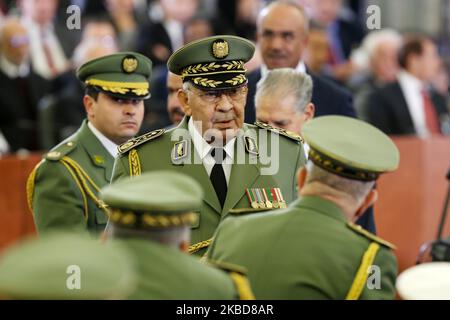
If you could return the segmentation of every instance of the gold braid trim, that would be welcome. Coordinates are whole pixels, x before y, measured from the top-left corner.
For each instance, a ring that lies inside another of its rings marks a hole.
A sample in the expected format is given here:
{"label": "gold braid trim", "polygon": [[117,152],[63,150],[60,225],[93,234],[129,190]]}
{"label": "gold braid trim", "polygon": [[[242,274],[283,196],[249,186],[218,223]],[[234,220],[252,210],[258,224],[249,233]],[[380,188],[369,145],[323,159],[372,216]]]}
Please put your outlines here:
{"label": "gold braid trim", "polygon": [[28,207],[31,212],[33,211],[32,204],[33,206],[33,198],[35,186],[35,179],[38,167],[40,166],[43,161],[42,159],[34,168],[27,179],[26,186],[26,190]]}
{"label": "gold braid trim", "polygon": [[188,251],[191,255],[192,254],[199,251],[200,250],[209,246],[211,243],[213,239],[214,238],[210,238],[210,239],[202,241],[198,243],[194,244],[190,246],[189,245]]}
{"label": "gold braid trim", "polygon": [[92,186],[97,193],[99,193],[100,189],[78,163],[72,159],[68,157],[63,157],[60,161],[67,164],[73,168],[83,187],[85,191],[98,207],[104,211],[109,218],[110,212],[107,206],[103,201],[99,199],[89,186],[88,183]]}
{"label": "gold braid trim", "polygon": [[255,300],[255,297],[253,293],[247,278],[244,276],[236,272],[230,272],[230,276],[234,283],[240,300]]}
{"label": "gold braid trim", "polygon": [[205,64],[191,65],[183,70],[181,76],[183,77],[191,75],[203,74],[222,73],[220,72],[214,72],[221,68],[227,70],[242,70],[245,72],[244,64],[243,61],[238,61],[234,60],[234,61],[227,62],[222,64],[213,62]]}
{"label": "gold braid trim", "polygon": [[87,222],[88,218],[88,207],[86,195],[84,190],[80,184],[79,180],[71,167],[65,162],[61,161],[61,162],[67,169],[73,178],[79,189],[81,193],[83,202],[84,210],[85,221]]}
{"label": "gold braid trim", "polygon": [[359,268],[353,282],[351,287],[348,293],[347,292],[346,300],[358,300],[363,291],[368,277],[368,268],[372,265],[376,255],[380,247],[378,243],[372,242],[364,254]]}
{"label": "gold braid trim", "polygon": [[246,76],[243,74],[239,74],[241,75],[238,75],[229,80],[228,80],[224,82],[232,84],[233,86],[235,85],[244,83],[246,80]]}
{"label": "gold braid trim", "polygon": [[130,151],[129,156],[129,162],[130,172],[130,176],[140,176],[141,174],[141,169],[140,160],[138,154],[138,152],[134,149]]}
{"label": "gold braid trim", "polygon": [[103,90],[115,93],[125,94],[130,91],[134,93],[139,96],[143,96],[148,94],[149,90],[149,83],[147,82],[133,83],[135,82],[120,82],[108,81],[96,79],[90,79],[84,82],[88,85],[100,86]]}

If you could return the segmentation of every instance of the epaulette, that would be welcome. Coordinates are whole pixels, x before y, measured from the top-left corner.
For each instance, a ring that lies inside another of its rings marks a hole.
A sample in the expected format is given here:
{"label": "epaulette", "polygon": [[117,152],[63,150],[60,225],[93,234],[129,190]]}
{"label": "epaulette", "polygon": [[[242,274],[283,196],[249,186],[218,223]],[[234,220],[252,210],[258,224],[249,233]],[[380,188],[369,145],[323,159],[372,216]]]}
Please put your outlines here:
{"label": "epaulette", "polygon": [[246,275],[247,273],[247,269],[241,266],[226,262],[219,261],[208,259],[207,259],[206,263],[212,266],[227,272],[233,272],[238,273],[242,275]]}
{"label": "epaulette", "polygon": [[298,141],[303,143],[303,140],[299,134],[292,131],[288,131],[284,129],[274,127],[266,123],[260,122],[261,121],[257,121],[253,123],[258,127],[271,131],[280,135],[284,136],[293,140]]}
{"label": "epaulette", "polygon": [[153,131],[152,131],[135,138],[133,138],[124,143],[119,146],[118,145],[118,150],[119,154],[122,154],[127,152],[137,146],[161,136],[165,131],[165,129],[158,129]]}
{"label": "epaulette", "polygon": [[393,250],[397,249],[395,245],[387,241],[380,238],[366,230],[362,228],[362,227],[351,222],[347,222],[347,227],[353,231],[373,241],[391,249]]}
{"label": "epaulette", "polygon": [[76,148],[76,142],[74,141],[69,141],[67,142],[62,144],[58,146],[51,151],[44,155],[44,158],[48,160],[54,161],[58,161],[68,154]]}

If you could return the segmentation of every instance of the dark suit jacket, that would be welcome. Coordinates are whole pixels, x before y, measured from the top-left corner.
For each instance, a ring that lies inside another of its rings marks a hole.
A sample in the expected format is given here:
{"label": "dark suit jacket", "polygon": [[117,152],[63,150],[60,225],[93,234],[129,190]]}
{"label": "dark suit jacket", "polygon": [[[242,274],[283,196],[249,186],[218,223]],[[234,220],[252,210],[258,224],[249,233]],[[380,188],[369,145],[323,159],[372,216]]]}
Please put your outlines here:
{"label": "dark suit jacket", "polygon": [[[367,116],[367,121],[387,134],[394,135],[413,135],[417,134],[413,122],[406,100],[399,83],[397,81],[386,85],[379,89],[374,91],[369,97],[368,100],[364,106],[365,110],[364,111]],[[440,101],[441,97],[437,94],[432,92],[430,96],[436,109],[437,115],[440,116],[448,112],[444,104]]]}
{"label": "dark suit jacket", "polygon": [[23,148],[30,150],[39,150],[37,117],[38,105],[39,100],[45,95],[48,90],[49,86],[48,82],[31,71],[27,77],[23,78],[10,78],[0,70],[0,129],[8,142],[10,148],[13,152]]}
{"label": "dark suit jacket", "polygon": [[[342,115],[352,117],[356,117],[356,114],[352,104],[352,96],[346,91],[334,84],[310,73],[313,83],[313,88],[312,101],[315,106],[315,116],[320,116],[333,114],[338,115]],[[256,85],[261,77],[261,70],[260,68],[248,74],[248,92],[245,116],[245,123],[253,123],[255,120],[255,111],[254,98],[256,91]],[[357,223],[372,233],[376,233],[376,230],[372,206],[361,216]]]}
{"label": "dark suit jacket", "polygon": [[[353,117],[357,117],[352,102],[352,96],[347,91],[328,81],[315,75],[307,73],[311,76],[313,83],[312,103],[314,103],[316,109],[315,116],[329,115],[331,114],[348,116]],[[253,123],[255,120],[255,110],[254,99],[256,91],[256,84],[261,78],[261,69],[259,68],[248,74],[248,90],[245,119],[245,123]]]}
{"label": "dark suit jacket", "polygon": [[137,43],[137,51],[149,57],[152,61],[154,66],[155,66],[167,63],[167,59],[160,59],[156,57],[154,53],[154,49],[156,45],[166,47],[170,55],[173,51],[171,41],[168,33],[162,23],[150,23],[141,28],[138,38]]}

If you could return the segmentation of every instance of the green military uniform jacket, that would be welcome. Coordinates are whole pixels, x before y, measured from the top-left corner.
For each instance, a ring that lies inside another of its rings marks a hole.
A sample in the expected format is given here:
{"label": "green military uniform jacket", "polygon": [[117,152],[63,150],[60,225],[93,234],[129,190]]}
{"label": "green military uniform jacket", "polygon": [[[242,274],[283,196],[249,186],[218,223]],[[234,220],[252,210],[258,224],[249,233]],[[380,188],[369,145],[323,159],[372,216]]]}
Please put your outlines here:
{"label": "green military uniform jacket", "polygon": [[[238,264],[248,269],[248,277],[253,289],[256,299],[393,299],[395,295],[395,283],[397,271],[396,260],[390,249],[392,245],[347,222],[341,209],[332,203],[319,197],[307,196],[298,200],[288,209],[227,219],[219,228],[207,256],[218,261]],[[377,266],[368,276],[367,270],[372,265]]]}
{"label": "green military uniform jacket", "polygon": [[88,127],[85,120],[79,130],[73,135],[51,150],[35,168],[28,179],[27,190],[29,204],[34,216],[36,228],[39,233],[60,229],[84,232],[88,230],[95,233],[103,231],[106,225],[108,217],[105,207],[97,197],[99,189],[109,183],[111,178],[114,159]]}
{"label": "green military uniform jacket", "polygon": [[246,278],[239,270],[220,270],[204,264],[194,257],[166,246],[148,240],[136,239],[120,239],[115,241],[121,244],[127,251],[133,259],[136,271],[137,283],[137,289],[127,298],[131,299],[192,300],[202,300],[213,299],[222,300],[245,299],[253,299],[254,297]]}
{"label": "green military uniform jacket", "polygon": [[[113,181],[126,176],[138,175],[142,172],[157,170],[168,170],[178,172],[193,177],[202,187],[205,194],[202,208],[199,213],[197,221],[192,227],[192,245],[189,252],[200,254],[205,252],[218,225],[227,215],[231,210],[242,209],[252,210],[251,205],[246,195],[246,188],[280,188],[287,205],[297,197],[296,176],[297,169],[305,164],[305,156],[300,138],[291,136],[282,131],[278,131],[247,124],[238,134],[235,145],[235,158],[231,171],[226,200],[222,209],[210,179],[195,149],[188,130],[188,117],[185,117],[179,126],[166,132],[158,130],[131,140],[119,147],[120,154],[115,163]],[[263,171],[271,166],[269,158],[272,158],[273,170]],[[236,164],[243,162],[237,160],[237,156],[245,160],[243,164]]]}

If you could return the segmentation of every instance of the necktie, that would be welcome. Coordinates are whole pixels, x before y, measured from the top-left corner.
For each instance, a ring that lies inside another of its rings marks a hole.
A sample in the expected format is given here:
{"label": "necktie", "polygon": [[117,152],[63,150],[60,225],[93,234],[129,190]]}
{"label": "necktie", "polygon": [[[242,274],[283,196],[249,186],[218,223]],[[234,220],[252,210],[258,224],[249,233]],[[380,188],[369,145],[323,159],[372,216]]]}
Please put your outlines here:
{"label": "necktie", "polygon": [[214,159],[216,163],[214,165],[210,175],[210,179],[214,188],[222,208],[223,208],[227,193],[227,184],[226,179],[222,165],[222,163],[226,156],[225,150],[221,148],[212,148],[211,155]]}
{"label": "necktie", "polygon": [[440,134],[440,131],[438,119],[436,112],[436,110],[431,100],[427,91],[426,90],[422,90],[423,103],[424,107],[425,120],[428,131],[432,134]]}

